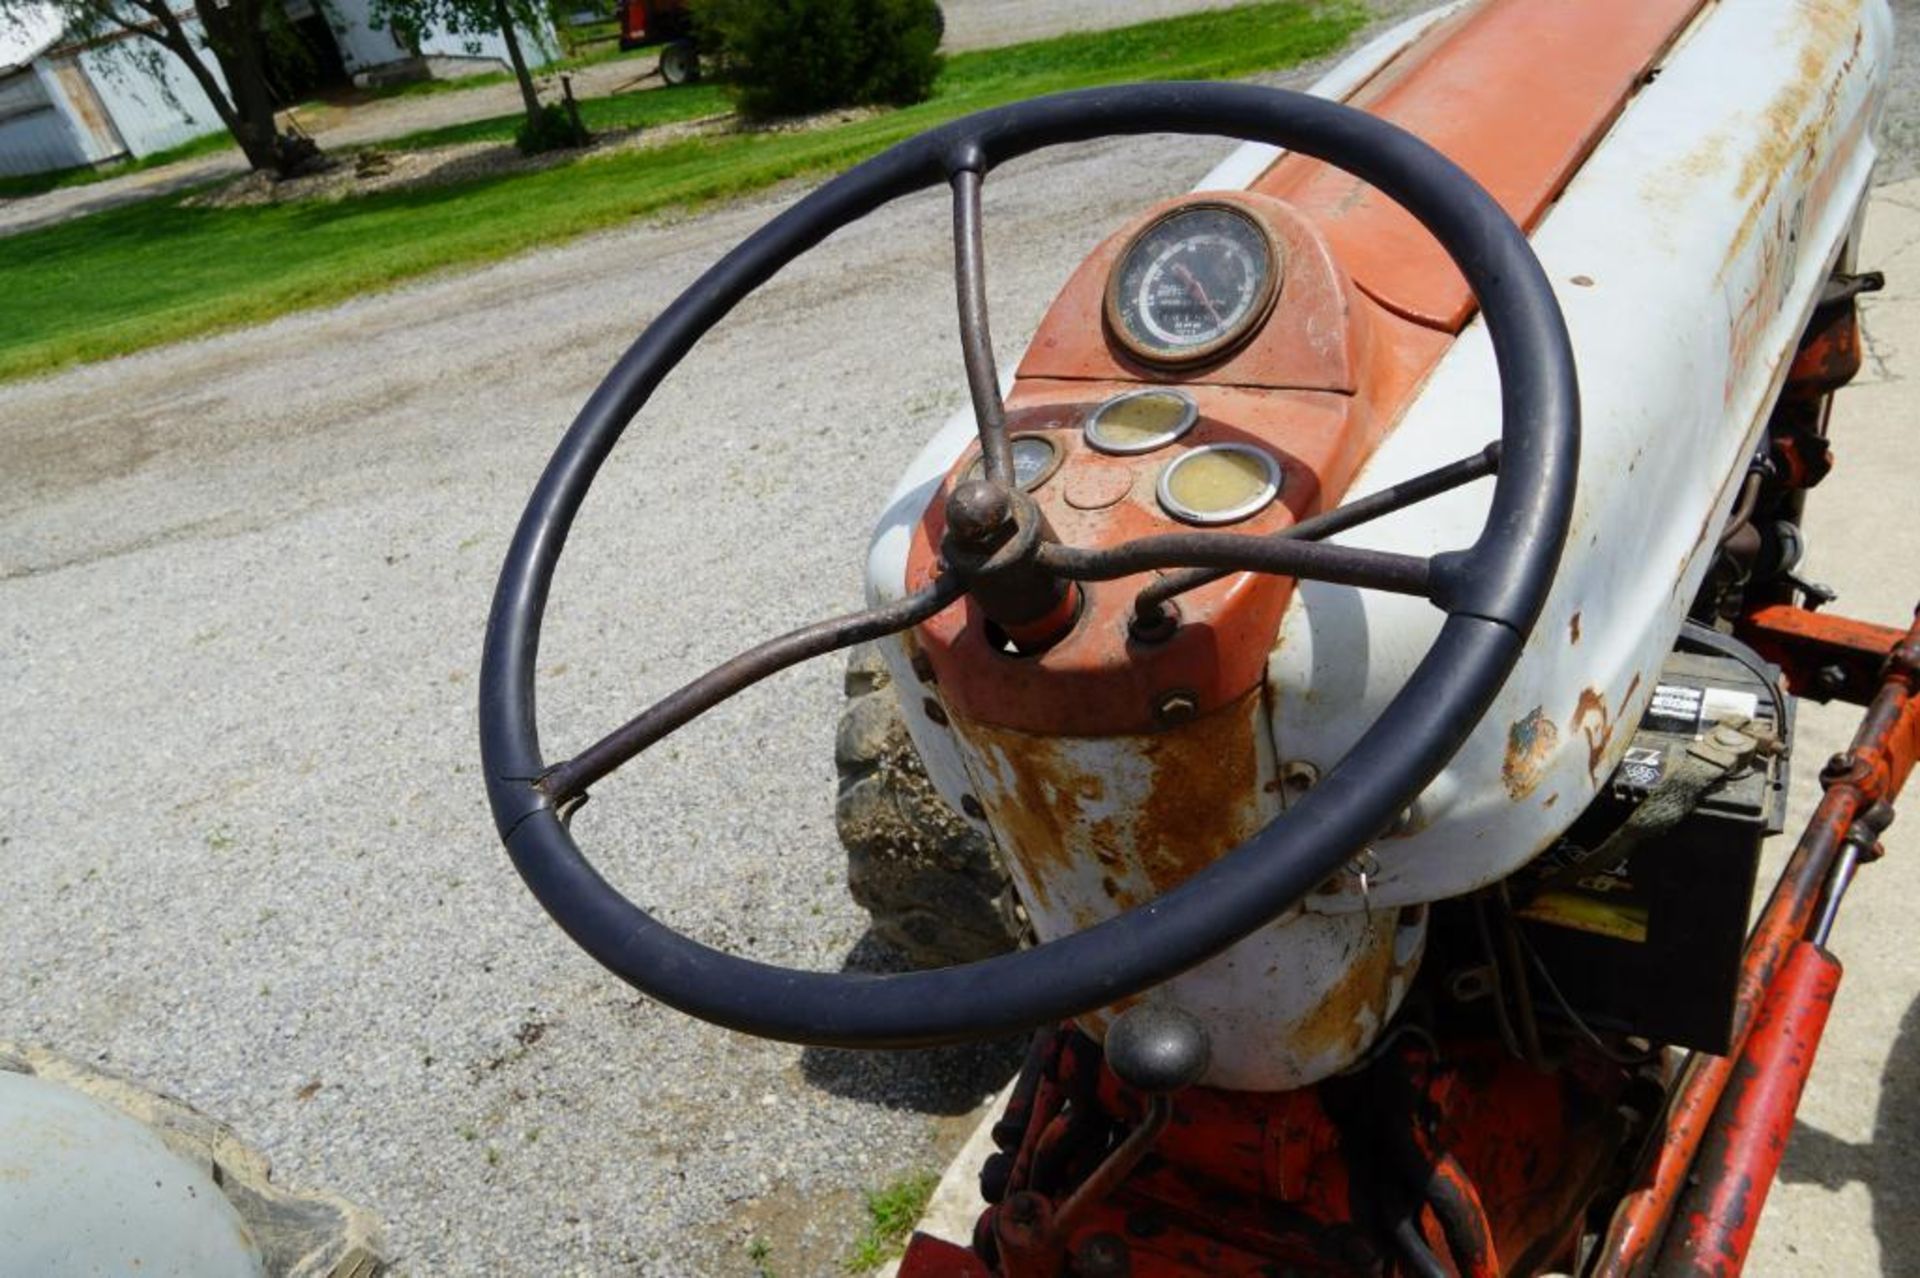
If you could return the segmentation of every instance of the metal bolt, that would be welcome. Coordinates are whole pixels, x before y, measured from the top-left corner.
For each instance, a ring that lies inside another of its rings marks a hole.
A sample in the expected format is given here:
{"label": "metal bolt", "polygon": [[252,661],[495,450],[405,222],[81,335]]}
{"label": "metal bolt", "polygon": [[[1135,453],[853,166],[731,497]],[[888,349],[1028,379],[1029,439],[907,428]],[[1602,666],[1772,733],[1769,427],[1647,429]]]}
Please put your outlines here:
{"label": "metal bolt", "polygon": [[1012,501],[1006,489],[984,480],[970,480],[958,486],[949,497],[946,513],[949,530],[957,543],[976,550],[990,549],[1011,530],[1013,522]]}
{"label": "metal bolt", "polygon": [[1142,644],[1159,644],[1171,639],[1179,628],[1179,617],[1176,607],[1170,603],[1163,603],[1150,613],[1135,613],[1129,618],[1128,629],[1129,639]]}
{"label": "metal bolt", "polygon": [[1190,721],[1198,715],[1199,703],[1197,694],[1184,690],[1173,690],[1161,695],[1155,704],[1153,713],[1156,721],[1165,726],[1176,725]]}
{"label": "metal bolt", "polygon": [[985,810],[979,800],[973,794],[962,794],[961,805],[963,813],[969,817],[978,820],[984,820],[986,816]]}
{"label": "metal bolt", "polygon": [[1829,664],[1818,669],[1815,674],[1814,681],[1818,690],[1827,697],[1835,696],[1845,687],[1847,680],[1845,669],[1837,664]]}
{"label": "metal bolt", "polygon": [[1455,1001],[1464,1003],[1477,1001],[1491,994],[1496,984],[1491,968],[1484,965],[1457,970],[1448,979],[1449,993]]}
{"label": "metal bolt", "polygon": [[1819,779],[1823,787],[1829,787],[1846,782],[1858,780],[1866,774],[1867,768],[1854,752],[1850,750],[1832,755],[1822,770]]}
{"label": "metal bolt", "polygon": [[911,658],[911,668],[916,677],[923,683],[931,683],[936,681],[936,674],[930,657],[924,651],[915,650]]}
{"label": "metal bolt", "polygon": [[1037,1224],[1041,1218],[1040,1204],[1037,1196],[1030,1192],[1021,1192],[1013,1195],[1007,1200],[1002,1209],[1010,1223],[1017,1225],[1030,1226]]}
{"label": "metal bolt", "polygon": [[923,702],[923,711],[927,718],[937,725],[944,727],[949,725],[949,719],[943,707],[934,698],[925,698]]}
{"label": "metal bolt", "polygon": [[1750,735],[1728,724],[1717,724],[1710,737],[1711,742],[1715,745],[1728,750],[1747,750],[1753,746],[1754,740]]}
{"label": "metal bolt", "polygon": [[1280,780],[1288,792],[1298,794],[1310,790],[1320,779],[1320,771],[1316,765],[1303,759],[1285,761],[1280,767]]}
{"label": "metal bolt", "polygon": [[1357,880],[1360,892],[1364,896],[1368,893],[1371,879],[1379,874],[1380,864],[1376,855],[1369,849],[1363,849],[1359,854],[1345,865],[1343,869],[1322,882],[1315,890],[1320,895],[1335,895],[1345,891],[1348,880]]}
{"label": "metal bolt", "polygon": [[1131,1271],[1129,1252],[1123,1240],[1110,1232],[1091,1235],[1082,1241],[1076,1251],[1074,1272],[1087,1278],[1125,1278]]}

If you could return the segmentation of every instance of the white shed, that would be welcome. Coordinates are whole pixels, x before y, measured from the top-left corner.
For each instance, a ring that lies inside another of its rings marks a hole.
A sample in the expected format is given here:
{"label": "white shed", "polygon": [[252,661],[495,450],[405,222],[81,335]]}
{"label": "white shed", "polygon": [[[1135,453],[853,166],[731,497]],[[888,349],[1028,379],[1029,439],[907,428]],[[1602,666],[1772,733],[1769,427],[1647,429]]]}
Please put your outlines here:
{"label": "white shed", "polygon": [[[176,56],[143,37],[120,32],[83,45],[68,42],[55,9],[30,10],[20,22],[0,20],[0,175],[18,175],[95,165],[148,155],[223,129],[222,121],[198,83]],[[474,35],[428,32],[415,50],[404,46],[391,31],[372,25],[369,0],[283,0],[290,25],[311,55],[298,70],[300,78],[276,86],[284,95],[293,96],[375,78],[411,78],[505,65],[504,42],[496,32]],[[523,48],[536,63],[556,56],[556,43],[550,29],[522,34]],[[202,45],[201,27],[190,6],[176,13],[192,40]],[[218,83],[225,84],[217,59],[207,51],[201,55]]]}

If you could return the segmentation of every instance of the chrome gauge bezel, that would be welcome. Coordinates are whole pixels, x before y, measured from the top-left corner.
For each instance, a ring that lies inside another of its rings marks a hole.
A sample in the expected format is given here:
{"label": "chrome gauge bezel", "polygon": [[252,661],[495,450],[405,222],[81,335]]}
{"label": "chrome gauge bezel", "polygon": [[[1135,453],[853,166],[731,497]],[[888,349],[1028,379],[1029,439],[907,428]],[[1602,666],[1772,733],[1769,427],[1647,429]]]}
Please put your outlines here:
{"label": "chrome gauge bezel", "polygon": [[[1088,416],[1081,431],[1089,447],[1100,453],[1119,456],[1138,455],[1158,450],[1178,440],[1191,430],[1198,418],[1198,406],[1192,396],[1183,390],[1170,387],[1151,387],[1116,395],[1103,402]],[[1123,444],[1101,439],[1099,435],[1099,424],[1111,410],[1123,404],[1148,397],[1176,399],[1182,404],[1184,411],[1178,422],[1167,430],[1135,443]]]}
{"label": "chrome gauge bezel", "polygon": [[[1040,432],[1027,431],[1015,433],[1009,436],[1009,445],[1017,453],[1019,445],[1035,443],[1045,446],[1049,454],[1046,464],[1018,485],[1022,491],[1033,492],[1048,481],[1059,469],[1064,459],[1064,450],[1057,441]],[[984,459],[976,455],[963,474],[966,481],[984,478]]]}
{"label": "chrome gauge bezel", "polygon": [[[1239,522],[1261,511],[1278,498],[1284,481],[1284,469],[1273,455],[1253,445],[1235,442],[1222,442],[1204,445],[1184,452],[1162,468],[1156,486],[1156,496],[1163,510],[1181,521],[1202,526],[1215,526]],[[1171,489],[1172,476],[1181,467],[1205,455],[1231,453],[1253,457],[1265,471],[1267,481],[1260,495],[1232,507],[1217,511],[1199,511],[1176,500]]]}
{"label": "chrome gauge bezel", "polygon": [[[1186,201],[1163,212],[1133,233],[1112,262],[1105,289],[1103,313],[1108,333],[1135,359],[1149,365],[1168,368],[1184,368],[1208,362],[1237,349],[1266,321],[1280,292],[1285,259],[1277,236],[1261,217],[1238,204],[1222,200]],[[1194,346],[1169,349],[1152,344],[1135,333],[1126,321],[1126,304],[1121,285],[1135,259],[1150,239],[1170,222],[1201,212],[1225,213],[1247,226],[1263,253],[1265,268],[1259,292],[1245,312],[1216,337]]]}

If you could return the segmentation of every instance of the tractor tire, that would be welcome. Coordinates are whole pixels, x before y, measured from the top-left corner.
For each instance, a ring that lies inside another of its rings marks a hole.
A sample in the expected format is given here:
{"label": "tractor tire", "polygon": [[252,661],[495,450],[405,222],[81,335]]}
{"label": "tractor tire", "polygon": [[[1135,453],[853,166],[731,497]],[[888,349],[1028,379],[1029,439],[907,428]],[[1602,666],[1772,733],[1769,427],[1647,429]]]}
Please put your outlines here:
{"label": "tractor tire", "polygon": [[701,71],[697,50],[693,40],[684,38],[668,43],[662,50],[659,61],[659,73],[667,86],[677,87],[696,82],[700,79]]}
{"label": "tractor tire", "polygon": [[908,734],[889,672],[877,652],[863,645],[851,654],[846,677],[847,705],[838,728],[835,758],[840,781],[835,820],[846,852],[849,895],[871,915],[873,933],[919,967],[938,967],[985,958],[1017,948],[1026,930],[1025,918],[991,841],[954,811],[934,788]]}

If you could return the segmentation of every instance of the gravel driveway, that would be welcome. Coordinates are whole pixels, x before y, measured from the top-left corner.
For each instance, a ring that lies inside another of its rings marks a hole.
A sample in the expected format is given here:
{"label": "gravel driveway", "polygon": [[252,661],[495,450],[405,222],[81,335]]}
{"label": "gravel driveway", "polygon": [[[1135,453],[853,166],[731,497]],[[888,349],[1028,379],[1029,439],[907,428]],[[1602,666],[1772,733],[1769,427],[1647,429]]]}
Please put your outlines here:
{"label": "gravel driveway", "polygon": [[[860,1058],[754,1042],[661,1010],[605,977],[549,924],[512,874],[491,832],[475,764],[473,678],[490,587],[519,506],[558,432],[624,343],[700,269],[774,211],[763,201],[675,225],[649,224],[456,279],[0,391],[0,643],[4,760],[22,795],[0,811],[8,927],[0,947],[5,1033],[125,1069],[231,1120],[290,1176],[345,1192],[386,1217],[408,1273],[750,1273],[746,1243],[764,1236],[781,1274],[828,1273],[863,1219],[858,1191],[943,1164],[968,1114],[1013,1065],[1005,1050]],[[760,637],[858,603],[860,551],[894,475],[964,395],[950,304],[944,199],[900,205],[841,235],[758,297],[670,383],[600,482],[561,573],[544,658],[543,712],[554,749],[583,744],[659,694]],[[737,701],[596,796],[577,826],[615,880],[674,922],[768,960],[829,968],[865,959],[863,916],[846,901],[831,816],[839,667],[823,661]],[[1013,347],[1081,254],[1142,201],[1191,185],[1213,157],[1185,142],[1097,145],[996,175],[988,200],[997,332]]]}
{"label": "gravel driveway", "polygon": [[[224,1117],[273,1158],[283,1176],[344,1192],[385,1216],[405,1274],[754,1274],[753,1240],[781,1275],[831,1273],[861,1226],[860,1191],[939,1166],[1012,1064],[1006,1047],[865,1058],[754,1042],[661,1010],[606,977],[547,923],[497,850],[477,776],[472,683],[490,586],[519,506],[554,438],[623,345],[697,272],[773,212],[784,195],[673,224],[648,223],[476,273],[0,391],[0,706],[14,798],[0,810],[2,1032],[127,1071]],[[857,603],[865,530],[895,474],[964,394],[950,306],[944,199],[898,205],[835,238],[756,297],[664,389],[599,483],[559,577],[543,658],[543,714],[552,753],[576,747],[700,670],[765,635]],[[831,814],[838,666],[821,662],[763,685],[597,791],[575,826],[614,881],[680,927],[770,961],[829,968],[883,962],[844,894]],[[1016,349],[1067,272],[1104,231],[1144,202],[1192,184],[1214,153],[1160,138],[1082,147],[996,173],[987,202],[996,334]],[[1890,1033],[1874,1019],[1848,1029],[1846,1091],[1820,1103],[1869,1116]],[[1838,1189],[1806,1188],[1806,1219],[1863,1245],[1866,1218],[1842,1163],[1798,1162],[1800,1175],[1843,1177]],[[1873,935],[1894,952],[1901,918],[1886,910]],[[1901,1016],[1906,987],[1868,1004]]]}

